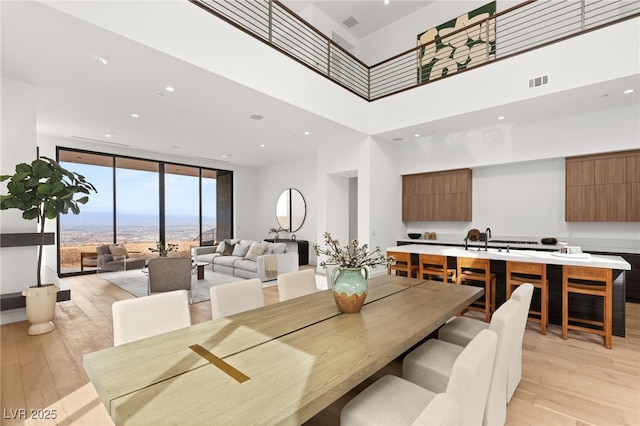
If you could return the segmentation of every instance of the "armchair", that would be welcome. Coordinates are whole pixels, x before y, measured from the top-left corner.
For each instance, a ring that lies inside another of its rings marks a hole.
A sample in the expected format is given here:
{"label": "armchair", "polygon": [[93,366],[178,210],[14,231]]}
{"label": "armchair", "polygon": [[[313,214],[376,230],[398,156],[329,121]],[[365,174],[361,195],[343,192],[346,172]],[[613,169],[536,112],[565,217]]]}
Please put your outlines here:
{"label": "armchair", "polygon": [[[97,258],[97,271],[118,271],[144,268],[146,263],[145,259],[139,258],[131,258],[123,245],[115,246],[117,245],[103,245],[96,248]],[[117,247],[117,250],[122,250],[122,254],[113,254],[111,250],[116,250],[115,247]]]}
{"label": "armchair", "polygon": [[186,257],[180,258],[161,257],[149,260],[148,267],[148,272],[149,294],[154,293],[171,291],[176,290],[186,290],[191,291],[192,277],[192,263],[190,258]]}

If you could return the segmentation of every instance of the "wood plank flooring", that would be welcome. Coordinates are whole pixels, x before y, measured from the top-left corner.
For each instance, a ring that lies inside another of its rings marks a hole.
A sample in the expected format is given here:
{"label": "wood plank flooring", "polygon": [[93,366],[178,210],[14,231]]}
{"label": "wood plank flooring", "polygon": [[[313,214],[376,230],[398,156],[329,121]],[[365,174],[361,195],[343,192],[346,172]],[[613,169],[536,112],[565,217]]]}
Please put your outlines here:
{"label": "wood plank flooring", "polygon": [[[83,370],[82,363],[83,354],[113,346],[111,308],[113,301],[134,297],[96,275],[63,279],[72,290],[72,301],[58,303],[56,310],[56,331],[40,336],[27,336],[28,322],[0,325],[1,356],[0,425],[24,424],[107,425],[112,423]],[[529,323],[525,333],[523,352],[523,378],[508,408],[507,425],[640,425],[640,304],[627,303],[627,338],[613,336],[613,350],[604,349],[602,337],[571,331],[567,341],[561,339],[559,326],[550,325],[546,336],[539,334],[539,324]],[[398,359],[310,420],[307,425],[338,425],[340,409],[360,390],[384,374],[401,374],[401,360]],[[191,305],[192,323],[200,323],[211,319],[210,302]],[[24,421],[24,416],[20,409],[26,409],[25,415],[35,414],[52,416],[54,409],[57,419]],[[277,286],[264,289],[266,303],[276,303],[278,299]]]}

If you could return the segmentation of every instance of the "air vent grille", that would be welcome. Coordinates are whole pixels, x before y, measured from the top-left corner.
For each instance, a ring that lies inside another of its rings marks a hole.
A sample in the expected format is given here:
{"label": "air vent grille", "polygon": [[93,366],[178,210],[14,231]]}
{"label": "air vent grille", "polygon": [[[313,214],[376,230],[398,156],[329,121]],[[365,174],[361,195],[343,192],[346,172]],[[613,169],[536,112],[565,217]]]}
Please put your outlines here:
{"label": "air vent grille", "polygon": [[544,75],[542,76],[536,77],[529,79],[529,88],[533,88],[541,86],[546,85],[549,83],[549,77],[548,75]]}
{"label": "air vent grille", "polygon": [[358,24],[360,22],[352,16],[343,21],[343,23],[346,27],[350,28]]}

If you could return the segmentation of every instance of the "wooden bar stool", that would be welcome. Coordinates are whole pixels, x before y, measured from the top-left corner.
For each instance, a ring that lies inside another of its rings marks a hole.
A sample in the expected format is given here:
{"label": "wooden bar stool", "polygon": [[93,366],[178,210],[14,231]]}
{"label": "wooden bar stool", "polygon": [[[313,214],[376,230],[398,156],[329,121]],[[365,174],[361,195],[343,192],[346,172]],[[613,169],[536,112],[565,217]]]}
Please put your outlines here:
{"label": "wooden bar stool", "polygon": [[506,261],[506,297],[509,299],[513,290],[524,283],[531,283],[536,288],[540,289],[540,311],[530,309],[528,320],[541,324],[541,334],[545,335],[548,323],[548,281],[546,271],[546,264],[524,262]]}
{"label": "wooden bar stool", "polygon": [[389,266],[387,271],[389,276],[391,274],[391,270],[395,271],[396,276],[400,272],[405,272],[408,277],[416,277],[418,269],[418,265],[412,265],[411,254],[412,253],[396,252],[387,251],[387,258],[393,256],[396,260],[395,264]]}
{"label": "wooden bar stool", "polygon": [[426,277],[427,279],[431,280],[433,276],[441,277],[443,282],[449,282],[450,277],[452,283],[456,283],[456,269],[449,269],[447,263],[447,256],[442,255],[424,254],[419,254],[419,273],[418,277],[422,279]]}
{"label": "wooden bar stool", "polygon": [[[569,329],[596,334],[604,337],[606,348],[612,349],[612,270],[604,268],[569,266],[571,265],[563,265],[562,298],[563,307],[562,310],[562,338],[567,339]],[[569,316],[569,294],[571,293],[603,297],[603,321],[583,319]],[[588,327],[585,325],[599,326],[602,329]],[[571,324],[568,322],[578,323],[580,324]]]}
{"label": "wooden bar stool", "polygon": [[495,310],[496,300],[495,291],[496,293],[496,274],[490,273],[490,259],[485,259],[457,257],[457,274],[458,284],[467,284],[473,282],[483,282],[485,290],[484,300],[478,301],[469,306],[468,309],[480,311],[485,313],[485,321],[490,322],[492,312]]}

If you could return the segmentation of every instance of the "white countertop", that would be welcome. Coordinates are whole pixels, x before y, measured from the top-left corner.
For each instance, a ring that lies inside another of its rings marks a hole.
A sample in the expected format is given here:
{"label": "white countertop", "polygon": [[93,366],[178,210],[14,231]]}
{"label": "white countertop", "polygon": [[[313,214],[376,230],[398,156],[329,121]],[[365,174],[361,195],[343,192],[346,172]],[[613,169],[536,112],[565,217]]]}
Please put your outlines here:
{"label": "white countertop", "polygon": [[591,255],[585,258],[578,255],[574,256],[568,255],[559,255],[555,252],[551,252],[545,251],[513,249],[508,252],[504,250],[499,251],[495,248],[491,248],[487,251],[478,251],[476,248],[467,250],[463,248],[448,246],[428,244],[410,244],[386,248],[387,252],[391,251],[420,254],[422,253],[444,255],[452,257],[468,257],[507,261],[516,261],[562,265],[567,265],[606,268],[620,270],[631,270],[631,265],[620,256],[610,255]]}
{"label": "white countertop", "polygon": [[[558,238],[558,241],[567,242],[568,245],[581,247],[584,252],[598,252],[622,254],[640,254],[640,240],[614,240],[592,239],[579,238],[571,239],[562,239]],[[505,248],[507,244],[492,242],[491,240],[519,240],[535,242],[535,244],[509,244],[511,249],[545,250],[550,251],[558,251],[559,245],[546,245],[539,242],[541,240],[528,237],[502,237],[498,236],[489,240],[488,246],[497,248],[500,247]],[[437,240],[431,240],[422,238],[418,239],[402,238],[397,239],[398,242],[414,244],[449,245],[464,246],[464,236],[438,235]],[[468,243],[470,247],[484,247],[484,242],[476,241]]]}

